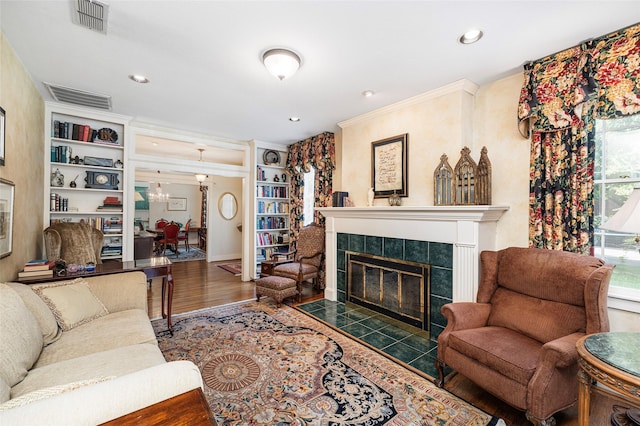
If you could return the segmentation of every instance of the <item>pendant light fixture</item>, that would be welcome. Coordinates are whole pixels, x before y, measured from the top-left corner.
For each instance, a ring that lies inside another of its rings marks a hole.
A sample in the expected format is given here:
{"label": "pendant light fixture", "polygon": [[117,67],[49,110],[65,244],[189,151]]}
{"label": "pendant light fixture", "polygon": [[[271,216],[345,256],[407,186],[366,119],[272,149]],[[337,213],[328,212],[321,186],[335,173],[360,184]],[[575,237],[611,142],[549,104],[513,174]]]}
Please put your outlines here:
{"label": "pendant light fixture", "polygon": [[148,195],[150,203],[151,202],[167,202],[169,197],[170,197],[170,194],[166,192],[163,192],[159,179],[160,172],[159,170],[157,171],[158,175],[158,181],[155,189],[155,193],[150,191]]}
{"label": "pendant light fixture", "polygon": [[[204,174],[198,173],[194,175],[196,179],[200,184],[201,186],[208,176]],[[206,149],[202,148],[198,148],[198,150],[200,153],[199,163],[200,162],[202,162],[202,159],[203,151]]]}

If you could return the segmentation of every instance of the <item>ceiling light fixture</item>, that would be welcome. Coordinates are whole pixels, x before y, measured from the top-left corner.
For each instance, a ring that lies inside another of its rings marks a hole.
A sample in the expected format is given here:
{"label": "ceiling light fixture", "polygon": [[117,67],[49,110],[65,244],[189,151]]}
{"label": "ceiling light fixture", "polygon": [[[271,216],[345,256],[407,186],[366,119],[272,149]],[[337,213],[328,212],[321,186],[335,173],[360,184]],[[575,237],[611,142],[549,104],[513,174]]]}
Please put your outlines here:
{"label": "ceiling light fixture", "polygon": [[264,65],[271,74],[281,80],[288,78],[295,74],[301,64],[301,58],[295,53],[287,49],[277,48],[268,50],[263,54],[262,59]]}
{"label": "ceiling light fixture", "polygon": [[300,120],[300,118],[298,117],[292,116],[294,117],[290,117],[289,120],[289,121],[294,122],[299,122]]}
{"label": "ceiling light fixture", "polygon": [[132,81],[143,84],[149,83],[149,79],[146,77],[142,75],[138,75],[134,74],[133,75],[129,75],[129,77]]}
{"label": "ceiling light fixture", "polygon": [[478,41],[483,37],[483,33],[481,30],[477,29],[472,29],[467,31],[459,38],[459,42],[462,44],[470,44],[474,43]]}
{"label": "ceiling light fixture", "polygon": [[[201,186],[208,176],[204,174],[198,173],[194,175],[196,179],[200,184]],[[198,148],[198,150],[200,153],[199,163],[200,162],[202,162],[202,158],[203,152],[204,151],[206,150],[203,148]]]}
{"label": "ceiling light fixture", "polygon": [[366,90],[362,92],[362,95],[365,97],[370,97],[374,95],[374,92],[371,90]]}
{"label": "ceiling light fixture", "polygon": [[[169,197],[170,197],[170,194],[166,192],[163,192],[162,189],[160,182],[158,181],[155,189],[155,193],[150,191],[148,194],[149,201],[152,202],[167,202]],[[157,173],[160,174],[160,172],[158,169]],[[158,179],[160,179],[159,176]]]}

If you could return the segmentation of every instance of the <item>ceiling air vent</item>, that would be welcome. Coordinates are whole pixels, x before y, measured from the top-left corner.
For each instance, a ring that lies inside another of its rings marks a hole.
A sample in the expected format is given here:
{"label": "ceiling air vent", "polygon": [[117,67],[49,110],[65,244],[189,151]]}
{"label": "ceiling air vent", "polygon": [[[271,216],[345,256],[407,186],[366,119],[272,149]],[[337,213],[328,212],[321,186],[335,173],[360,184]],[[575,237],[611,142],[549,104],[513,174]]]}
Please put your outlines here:
{"label": "ceiling air vent", "polygon": [[111,110],[112,106],[110,96],[88,92],[76,89],[51,84],[44,82],[44,84],[56,101],[69,103],[86,107],[96,108],[106,110]]}
{"label": "ceiling air vent", "polygon": [[79,25],[104,34],[107,34],[107,19],[108,5],[104,3],[94,0],[72,0],[73,4],[73,9],[72,18],[73,22]]}

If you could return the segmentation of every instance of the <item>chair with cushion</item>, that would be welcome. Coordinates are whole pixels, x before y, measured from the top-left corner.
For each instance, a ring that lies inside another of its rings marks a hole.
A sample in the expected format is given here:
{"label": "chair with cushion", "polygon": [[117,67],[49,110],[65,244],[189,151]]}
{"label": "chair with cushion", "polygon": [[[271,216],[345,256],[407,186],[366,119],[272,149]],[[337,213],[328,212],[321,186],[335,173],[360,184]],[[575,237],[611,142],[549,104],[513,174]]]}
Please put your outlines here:
{"label": "chair with cushion", "polygon": [[47,259],[54,260],[64,259],[67,264],[86,264],[91,262],[97,264],[102,263],[101,258],[101,254],[103,245],[104,235],[101,231],[83,222],[64,222],[54,224],[44,230],[45,252]]}
{"label": "chair with cushion", "polygon": [[608,331],[607,294],[613,266],[597,258],[566,252],[532,248],[509,248],[499,251],[485,251],[481,253],[481,275],[476,302],[461,302],[444,305],[441,310],[447,321],[447,326],[438,338],[438,358],[435,363],[439,374],[438,384],[443,387],[445,365],[465,376],[482,388],[515,408],[525,411],[528,419],[534,424],[549,425],[556,423],[552,415],[576,403],[578,390],[576,341],[584,335]]}
{"label": "chair with cushion", "polygon": [[162,248],[162,256],[166,255],[167,246],[174,246],[175,250],[176,258],[178,257],[178,245],[179,241],[178,239],[178,235],[180,228],[178,224],[171,222],[164,227],[164,234],[162,238],[158,242]]}
{"label": "chair with cushion", "polygon": [[299,301],[301,300],[302,290],[302,283],[308,280],[312,280],[317,287],[317,281],[321,270],[325,247],[325,232],[324,227],[316,224],[311,224],[301,229],[299,233],[295,251],[290,253],[293,257],[291,262],[279,264],[273,268],[273,275],[292,279],[296,281]]}
{"label": "chair with cushion", "polygon": [[191,219],[189,219],[184,226],[184,229],[179,232],[178,237],[178,241],[184,241],[185,247],[186,250],[189,251],[189,245],[188,241],[189,237],[189,231],[190,227]]}

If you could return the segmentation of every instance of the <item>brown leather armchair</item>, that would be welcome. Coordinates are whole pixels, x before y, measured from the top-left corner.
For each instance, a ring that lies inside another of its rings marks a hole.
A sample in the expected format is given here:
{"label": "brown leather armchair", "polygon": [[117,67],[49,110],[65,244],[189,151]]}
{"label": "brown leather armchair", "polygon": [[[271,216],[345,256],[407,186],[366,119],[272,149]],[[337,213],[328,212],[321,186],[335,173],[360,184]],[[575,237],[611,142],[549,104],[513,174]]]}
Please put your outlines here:
{"label": "brown leather armchair", "polygon": [[101,254],[103,245],[104,235],[101,231],[83,222],[64,222],[54,224],[44,230],[45,251],[47,259],[54,260],[63,259],[69,264],[86,264],[90,262],[98,264],[102,263],[101,258]]}
{"label": "brown leather armchair", "polygon": [[312,224],[300,229],[296,246],[296,251],[292,252],[293,257],[292,262],[288,263],[278,264],[273,270],[273,275],[290,278],[296,281],[297,285],[299,301],[301,299],[302,289],[302,282],[313,279],[314,285],[317,285],[318,278],[321,272],[325,246],[325,232],[324,227],[316,224]]}
{"label": "brown leather armchair", "polygon": [[448,321],[445,330],[438,336],[438,358],[435,363],[439,373],[438,384],[444,386],[444,366],[448,366],[515,408],[525,411],[528,419],[535,424],[548,425],[555,424],[553,414],[574,404],[578,394],[576,341],[586,334],[608,331],[607,296],[609,281],[614,266],[594,257],[558,251],[530,248],[508,248],[500,251],[485,251],[481,253],[481,276],[476,303],[462,302],[444,305],[441,311]]}

